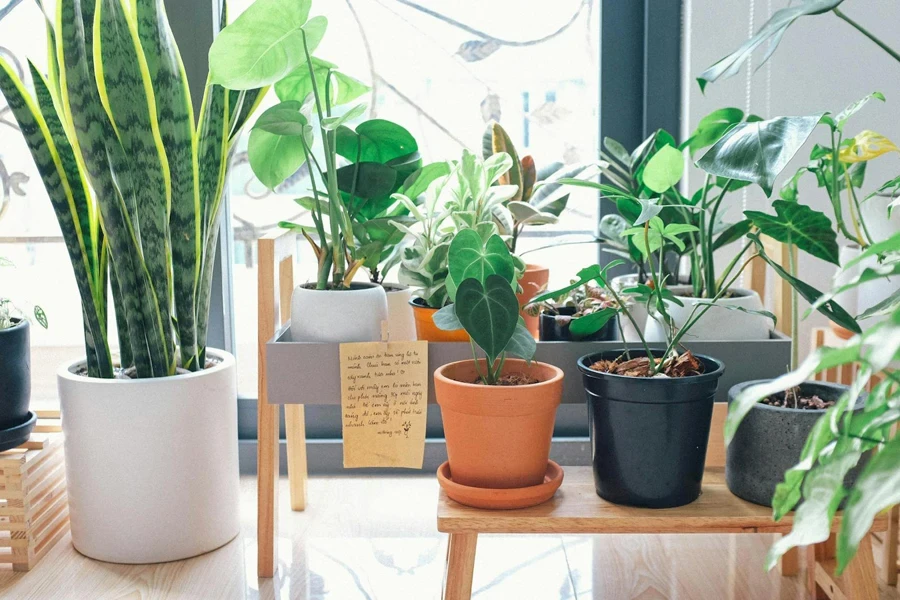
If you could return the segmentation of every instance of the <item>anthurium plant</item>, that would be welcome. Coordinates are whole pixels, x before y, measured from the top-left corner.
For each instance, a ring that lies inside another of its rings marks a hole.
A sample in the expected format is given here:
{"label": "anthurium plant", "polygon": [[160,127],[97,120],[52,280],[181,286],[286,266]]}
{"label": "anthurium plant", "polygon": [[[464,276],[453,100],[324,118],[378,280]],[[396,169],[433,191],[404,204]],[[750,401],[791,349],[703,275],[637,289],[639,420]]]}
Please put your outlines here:
{"label": "anthurium plant", "polygon": [[208,84],[199,117],[195,122],[187,78],[160,0],[58,0],[54,17],[46,19],[50,53],[47,78],[31,63],[33,97],[8,62],[0,58],[0,88],[28,144],[55,211],[68,250],[82,304],[88,375],[112,379],[115,363],[108,344],[107,321],[111,311],[107,299],[111,290],[115,307],[122,367],[134,367],[137,378],[175,375],[177,364],[195,371],[205,366],[210,292],[227,166],[240,131],[266,90],[252,86],[238,93]]}
{"label": "anthurium plant", "polygon": [[569,196],[559,180],[570,178],[585,179],[597,172],[592,167],[584,164],[567,166],[551,165],[550,169],[538,170],[532,156],[527,155],[520,157],[509,135],[499,123],[491,122],[487,127],[483,136],[483,156],[485,160],[501,152],[509,155],[513,166],[495,182],[499,185],[513,185],[518,187],[515,195],[495,207],[493,211],[500,233],[504,237],[511,252],[515,255],[519,238],[526,226],[536,226],[556,223],[568,204]]}
{"label": "anthurium plant", "polygon": [[516,264],[503,239],[494,233],[485,241],[474,229],[464,229],[455,235],[448,249],[449,280],[460,282],[451,286],[449,294],[452,302],[434,315],[435,326],[445,330],[465,329],[470,336],[477,369],[478,357],[476,346],[482,350],[486,357],[484,374],[479,371],[480,380],[487,385],[497,385],[507,354],[531,361],[536,349],[536,343],[519,314],[520,308],[516,297],[517,281]]}
{"label": "anthurium plant", "polygon": [[[464,150],[460,160],[450,163],[450,174],[432,179],[419,200],[402,193],[394,194],[393,198],[399,201],[416,221],[410,225],[397,221],[393,222],[395,226],[407,233],[411,241],[403,250],[399,272],[399,282],[413,287],[417,296],[432,308],[441,308],[453,301],[456,289],[463,280],[453,278],[449,263],[450,242],[463,231],[472,230],[485,242],[499,232],[493,214],[495,209],[515,195],[519,187],[511,184],[494,185],[512,166],[511,156],[503,152],[482,160],[468,150]],[[513,281],[517,282],[525,268],[524,261],[510,253],[515,273]]]}

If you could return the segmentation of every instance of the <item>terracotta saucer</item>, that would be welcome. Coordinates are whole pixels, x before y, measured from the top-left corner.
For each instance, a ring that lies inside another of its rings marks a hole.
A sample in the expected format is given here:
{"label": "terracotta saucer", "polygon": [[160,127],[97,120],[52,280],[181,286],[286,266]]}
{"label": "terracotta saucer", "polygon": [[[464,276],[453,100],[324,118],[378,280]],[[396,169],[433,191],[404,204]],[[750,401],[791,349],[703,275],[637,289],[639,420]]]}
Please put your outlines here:
{"label": "terracotta saucer", "polygon": [[563,469],[554,461],[549,460],[543,483],[537,485],[523,488],[503,489],[479,488],[462,485],[452,482],[449,462],[445,462],[437,469],[437,476],[441,486],[450,498],[461,504],[477,508],[492,509],[516,509],[534,506],[551,499],[562,483],[564,475]]}

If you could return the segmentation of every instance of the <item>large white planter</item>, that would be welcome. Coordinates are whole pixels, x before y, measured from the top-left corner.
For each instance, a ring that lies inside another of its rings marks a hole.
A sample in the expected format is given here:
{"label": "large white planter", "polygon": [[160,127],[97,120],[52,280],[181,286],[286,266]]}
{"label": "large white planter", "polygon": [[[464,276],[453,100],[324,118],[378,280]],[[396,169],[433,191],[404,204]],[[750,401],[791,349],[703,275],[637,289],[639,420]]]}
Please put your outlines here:
{"label": "large white planter", "polygon": [[233,355],[219,350],[208,350],[209,356],[222,362],[203,371],[163,378],[131,380],[90,378],[75,374],[84,361],[63,365],[57,374],[63,424],[68,498],[73,546],[82,554],[103,561],[134,564],[172,561],[195,556],[223,546],[239,533],[239,481],[235,363]]}
{"label": "large white planter", "polygon": [[388,308],[385,290],[379,285],[368,283],[352,283],[350,290],[317,290],[302,286],[296,287],[292,295],[290,332],[293,341],[302,342],[364,342],[381,340],[382,325],[388,318]]}
{"label": "large white planter", "polygon": [[411,289],[407,286],[396,283],[383,283],[386,295],[388,314],[388,332],[390,341],[413,341],[417,340],[414,315],[410,301],[412,297]]}
{"label": "large white planter", "polygon": [[[701,340],[706,341],[739,341],[769,339],[771,321],[763,316],[726,308],[726,306],[739,307],[750,310],[763,310],[763,304],[758,294],[751,289],[731,288],[732,296],[718,300],[682,338],[686,342]],[[689,297],[681,295],[691,291],[691,286],[673,286],[669,288],[684,305],[683,307],[667,301],[667,309],[677,328],[683,327],[687,322],[694,308],[698,303],[709,302],[709,299]],[[665,331],[661,323],[652,317],[647,319],[645,337],[648,342],[658,342],[665,341]]]}

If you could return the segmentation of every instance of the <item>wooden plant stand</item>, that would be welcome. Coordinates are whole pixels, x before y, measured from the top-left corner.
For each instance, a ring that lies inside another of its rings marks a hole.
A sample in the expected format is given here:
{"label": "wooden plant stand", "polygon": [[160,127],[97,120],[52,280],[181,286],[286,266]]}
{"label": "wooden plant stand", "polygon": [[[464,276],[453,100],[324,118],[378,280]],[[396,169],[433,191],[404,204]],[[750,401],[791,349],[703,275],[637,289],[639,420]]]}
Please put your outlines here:
{"label": "wooden plant stand", "polygon": [[28,441],[19,447],[0,453],[0,563],[11,565],[14,571],[28,571],[69,531],[69,523],[62,438],[58,411],[37,411],[38,422]]}
{"label": "wooden plant stand", "polygon": [[[698,500],[686,506],[668,509],[644,509],[611,504],[596,495],[590,467],[566,467],[564,483],[553,499],[539,506],[521,510],[495,511],[467,507],[450,500],[442,490],[439,497],[437,511],[437,529],[449,535],[443,599],[448,600],[468,600],[471,595],[478,535],[482,533],[505,534],[677,534],[704,533],[787,533],[793,523],[790,515],[777,523],[772,520],[770,508],[759,506],[737,498],[727,488],[724,477],[724,446],[722,428],[727,407],[718,403],[715,408],[702,494]],[[834,539],[807,549],[808,588],[812,598],[877,600],[878,594],[871,544],[867,537],[860,546],[858,555],[840,578],[834,578]],[[781,568],[783,576],[796,575],[799,570],[798,552],[795,548],[784,557]],[[883,530],[887,525],[887,518],[879,518],[872,530]]]}

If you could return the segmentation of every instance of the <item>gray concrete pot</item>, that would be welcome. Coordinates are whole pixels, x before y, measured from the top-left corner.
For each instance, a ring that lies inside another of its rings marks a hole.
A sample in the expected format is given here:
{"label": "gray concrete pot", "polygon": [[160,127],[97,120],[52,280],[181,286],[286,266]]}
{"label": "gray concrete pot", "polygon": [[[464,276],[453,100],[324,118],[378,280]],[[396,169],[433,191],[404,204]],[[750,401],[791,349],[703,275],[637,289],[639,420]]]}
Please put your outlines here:
{"label": "gray concrete pot", "polygon": [[[758,403],[743,420],[727,449],[726,458],[726,482],[731,492],[742,499],[764,506],[770,506],[777,484],[783,481],[784,473],[798,463],[808,435],[816,422],[826,411],[822,410],[805,410],[776,407]],[[808,382],[800,385],[802,392],[812,392],[824,400],[836,400],[847,390],[848,386],[824,382]],[[728,391],[728,402],[732,402],[743,389],[767,380],[755,380],[735,385]],[[855,411],[863,410],[865,398],[865,393],[857,399]],[[847,476],[855,478],[855,469]]]}

